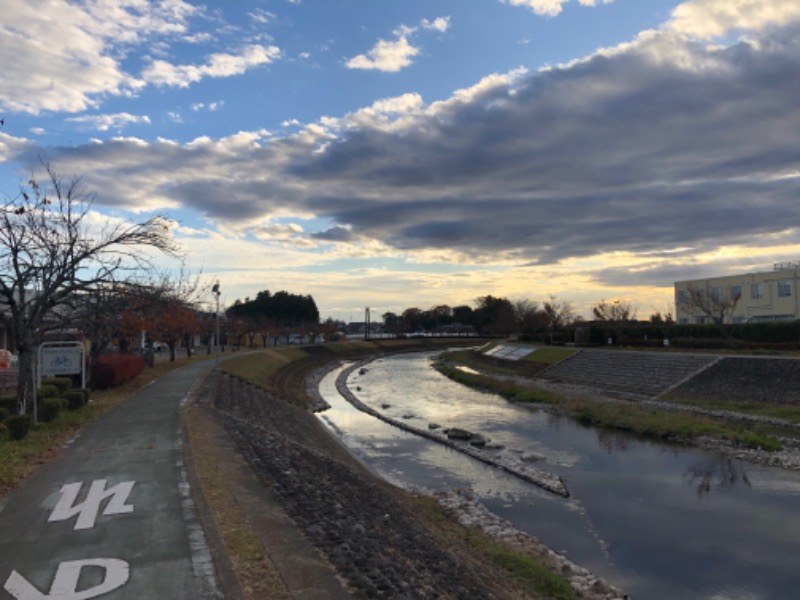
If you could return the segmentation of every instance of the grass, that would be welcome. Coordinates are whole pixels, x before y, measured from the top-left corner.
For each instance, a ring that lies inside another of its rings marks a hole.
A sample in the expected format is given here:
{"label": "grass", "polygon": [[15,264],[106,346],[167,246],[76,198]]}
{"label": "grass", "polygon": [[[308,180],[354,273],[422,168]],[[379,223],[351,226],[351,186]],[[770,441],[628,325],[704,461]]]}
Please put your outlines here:
{"label": "grass", "polygon": [[241,588],[243,597],[248,600],[287,600],[292,597],[286,588],[279,574],[265,553],[259,538],[251,528],[244,512],[231,492],[224,473],[217,460],[217,451],[212,442],[210,431],[211,417],[195,406],[190,406],[187,415],[187,426],[195,471],[205,500],[214,517],[217,529]]}
{"label": "grass", "polygon": [[491,538],[479,529],[469,528],[466,532],[466,540],[474,548],[498,566],[506,570],[511,578],[536,597],[558,600],[571,600],[577,597],[569,584],[549,567],[527,555]]}
{"label": "grass", "polygon": [[501,541],[496,540],[478,528],[462,526],[445,514],[443,508],[434,498],[427,496],[416,496],[413,500],[415,513],[430,523],[432,527],[444,530],[457,538],[460,543],[465,545],[482,563],[491,564],[502,570],[507,577],[523,588],[527,597],[561,600],[575,600],[574,591],[565,579],[544,562],[535,556],[517,549]]}
{"label": "grass", "polygon": [[221,366],[224,371],[236,377],[260,387],[264,387],[266,380],[280,368],[298,359],[306,357],[307,353],[298,347],[288,347],[290,348],[271,349],[245,355],[225,361]]}
{"label": "grass", "polygon": [[522,359],[524,361],[536,362],[550,365],[558,363],[575,354],[577,350],[568,348],[550,347],[537,347],[536,350]]}
{"label": "grass", "polygon": [[675,397],[671,397],[669,401],[692,406],[699,406],[712,409],[729,411],[752,415],[765,416],[782,419],[794,423],[800,423],[800,407],[795,406],[757,402],[730,401],[708,400],[700,400]]}

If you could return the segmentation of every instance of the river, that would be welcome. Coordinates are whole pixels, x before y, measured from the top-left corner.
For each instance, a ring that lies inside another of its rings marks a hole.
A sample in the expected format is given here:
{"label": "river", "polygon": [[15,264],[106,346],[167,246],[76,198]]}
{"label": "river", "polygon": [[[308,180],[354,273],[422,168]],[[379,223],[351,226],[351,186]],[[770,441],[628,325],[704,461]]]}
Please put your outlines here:
{"label": "river", "polygon": [[635,599],[787,599],[799,597],[800,572],[795,561],[800,554],[800,473],[747,464],[714,453],[648,441],[586,427],[544,411],[514,405],[495,395],[478,392],[446,379],[431,367],[432,354],[416,353],[379,359],[349,375],[348,386],[363,403],[423,430],[431,422],[481,433],[503,448],[494,451],[529,461],[564,478],[572,495],[566,500],[436,443],[405,432],[353,408],[336,392],[335,381],[341,369],[328,374],[320,384],[320,393],[332,407],[319,416],[355,454],[385,478],[405,488],[428,492],[458,489],[468,491],[493,512],[626,591]]}

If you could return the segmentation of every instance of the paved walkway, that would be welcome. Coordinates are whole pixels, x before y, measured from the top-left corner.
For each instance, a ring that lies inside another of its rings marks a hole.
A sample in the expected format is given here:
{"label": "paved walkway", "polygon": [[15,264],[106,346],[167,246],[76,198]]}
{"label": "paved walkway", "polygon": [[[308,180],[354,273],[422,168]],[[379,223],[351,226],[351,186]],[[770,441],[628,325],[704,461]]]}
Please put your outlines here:
{"label": "paved walkway", "polygon": [[222,597],[215,581],[213,565],[200,522],[196,517],[183,462],[180,405],[199,376],[211,365],[206,361],[183,367],[147,387],[82,430],[59,458],[47,464],[8,498],[0,513],[0,598],[81,600],[99,597],[122,599],[168,598],[200,600]]}

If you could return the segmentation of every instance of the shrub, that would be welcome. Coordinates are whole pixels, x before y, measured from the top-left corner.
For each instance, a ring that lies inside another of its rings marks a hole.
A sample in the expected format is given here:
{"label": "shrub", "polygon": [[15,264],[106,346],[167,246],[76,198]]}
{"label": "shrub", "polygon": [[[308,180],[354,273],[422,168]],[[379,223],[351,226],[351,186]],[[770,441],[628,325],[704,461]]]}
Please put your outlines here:
{"label": "shrub", "polygon": [[8,418],[11,414],[9,410],[3,407],[0,407],[0,422],[4,422],[6,418]]}
{"label": "shrub", "polygon": [[9,432],[10,439],[15,440],[21,440],[27,435],[31,427],[32,421],[30,415],[12,415],[7,418],[4,423]]}
{"label": "shrub", "polygon": [[2,396],[0,399],[0,408],[5,408],[11,415],[17,411],[18,405],[16,396]]}
{"label": "shrub", "polygon": [[38,417],[41,422],[48,422],[54,420],[58,415],[61,410],[62,404],[62,398],[47,398],[38,405]]}
{"label": "shrub", "polygon": [[97,363],[93,366],[91,377],[92,385],[94,389],[104,389],[120,385],[137,377],[144,369],[145,364],[144,359],[141,355],[105,355],[98,358]]}
{"label": "shrub", "polygon": [[596,420],[595,417],[589,409],[584,408],[576,413],[574,419],[580,424],[584,426],[590,426],[594,424]]}
{"label": "shrub", "polygon": [[755,449],[761,449],[768,452],[774,452],[782,450],[783,446],[779,439],[771,435],[762,435],[752,432],[745,432],[738,435],[738,440],[744,447]]}
{"label": "shrub", "polygon": [[91,393],[89,389],[83,388],[81,388],[76,391],[80,391],[84,396],[84,404],[88,403],[90,399]]}
{"label": "shrub", "polygon": [[59,390],[57,386],[50,384],[42,384],[37,390],[37,399],[42,400],[50,398],[56,398],[59,394]]}
{"label": "shrub", "polygon": [[71,390],[65,393],[63,396],[67,401],[69,410],[73,410],[78,409],[86,403],[86,394],[83,393],[83,390],[75,389],[76,390]]}
{"label": "shrub", "polygon": [[61,395],[72,388],[72,380],[68,378],[64,377],[52,377],[48,378],[44,378],[42,381],[42,385],[55,385],[58,389],[58,395]]}

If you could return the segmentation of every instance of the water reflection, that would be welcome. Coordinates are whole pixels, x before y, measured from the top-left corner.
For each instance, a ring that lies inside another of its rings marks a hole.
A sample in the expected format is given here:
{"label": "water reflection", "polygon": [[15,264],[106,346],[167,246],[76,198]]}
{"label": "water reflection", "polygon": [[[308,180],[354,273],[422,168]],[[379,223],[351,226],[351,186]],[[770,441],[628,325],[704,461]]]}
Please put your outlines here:
{"label": "water reflection", "polygon": [[686,476],[689,484],[695,486],[698,498],[708,494],[714,489],[728,488],[742,485],[749,489],[751,488],[751,483],[748,478],[744,464],[723,455],[711,455],[692,465],[688,468]]}
{"label": "water reflection", "polygon": [[371,363],[363,374],[352,374],[349,387],[362,386],[356,396],[373,408],[399,419],[413,414],[412,424],[425,428],[430,421],[481,433],[504,448],[498,451],[563,476],[573,496],[567,501],[434,443],[406,433],[355,410],[334,390],[335,373],[324,379],[319,390],[333,407],[322,418],[338,431],[342,441],[374,469],[399,485],[425,491],[463,489],[473,494],[492,511],[583,566],[621,586],[631,597],[652,600],[731,598],[796,598],[800,580],[795,558],[800,555],[800,474],[744,463],[712,453],[644,440],[617,432],[601,432],[532,407],[514,406],[500,397],[471,390],[446,379],[430,367],[428,356],[418,354],[384,359]]}

